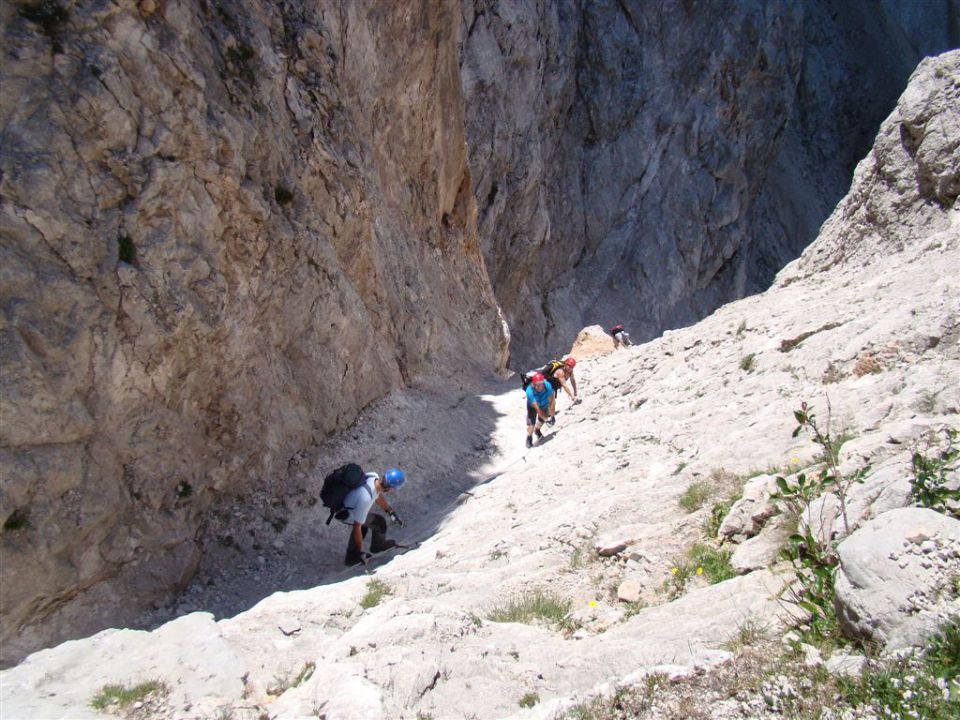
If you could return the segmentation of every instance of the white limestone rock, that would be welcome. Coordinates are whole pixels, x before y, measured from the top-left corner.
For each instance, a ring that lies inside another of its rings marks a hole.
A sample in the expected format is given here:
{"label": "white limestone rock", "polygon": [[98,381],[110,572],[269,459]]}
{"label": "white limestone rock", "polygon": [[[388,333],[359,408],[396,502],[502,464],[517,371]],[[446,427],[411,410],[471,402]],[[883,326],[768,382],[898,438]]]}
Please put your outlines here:
{"label": "white limestone rock", "polygon": [[902,508],[890,511],[866,523],[838,546],[840,566],[836,579],[836,602],[839,620],[846,631],[853,636],[883,644],[888,651],[921,643],[925,635],[952,613],[960,609],[960,600],[954,599],[946,589],[951,581],[960,571],[960,521],[930,510],[921,508]]}
{"label": "white limestone rock", "polygon": [[777,512],[777,507],[769,497],[776,491],[775,475],[761,475],[748,480],[744,487],[742,495],[733,505],[721,524],[718,534],[723,537],[735,540],[742,540],[756,535],[768,520]]}

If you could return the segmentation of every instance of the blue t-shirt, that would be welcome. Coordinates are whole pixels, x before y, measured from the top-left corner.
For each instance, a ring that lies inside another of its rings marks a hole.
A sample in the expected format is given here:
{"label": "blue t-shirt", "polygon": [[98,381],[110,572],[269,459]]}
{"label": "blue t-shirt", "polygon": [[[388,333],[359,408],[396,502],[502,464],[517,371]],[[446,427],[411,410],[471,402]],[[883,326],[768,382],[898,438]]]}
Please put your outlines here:
{"label": "blue t-shirt", "polygon": [[527,408],[531,407],[535,403],[539,406],[541,410],[545,412],[549,410],[550,403],[550,399],[554,394],[553,388],[549,382],[544,382],[544,389],[539,392],[536,391],[532,382],[526,389],[527,401]]}

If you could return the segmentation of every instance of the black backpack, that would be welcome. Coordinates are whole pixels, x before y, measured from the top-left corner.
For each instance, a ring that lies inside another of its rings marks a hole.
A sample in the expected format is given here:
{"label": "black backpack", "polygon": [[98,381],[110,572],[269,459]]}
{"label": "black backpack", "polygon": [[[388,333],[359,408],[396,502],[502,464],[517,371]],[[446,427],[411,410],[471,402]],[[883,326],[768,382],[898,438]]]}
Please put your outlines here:
{"label": "black backpack", "polygon": [[324,506],[330,509],[330,514],[325,524],[330,524],[331,520],[344,509],[344,500],[351,491],[363,485],[366,479],[366,475],[360,466],[355,463],[348,463],[331,472],[325,477],[320,494],[321,500]]}

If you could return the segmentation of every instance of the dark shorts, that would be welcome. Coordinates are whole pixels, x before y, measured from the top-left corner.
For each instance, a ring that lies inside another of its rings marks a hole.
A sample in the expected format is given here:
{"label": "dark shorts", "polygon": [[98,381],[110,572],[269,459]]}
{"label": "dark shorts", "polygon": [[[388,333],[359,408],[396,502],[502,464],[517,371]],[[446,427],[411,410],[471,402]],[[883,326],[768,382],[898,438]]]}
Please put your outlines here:
{"label": "dark shorts", "polygon": [[528,405],[527,408],[527,426],[534,426],[538,420],[538,416],[537,412],[533,407]]}
{"label": "dark shorts", "polygon": [[[378,553],[396,546],[396,541],[386,538],[387,523],[385,518],[378,514],[371,513],[361,528],[362,535],[365,539],[369,530],[371,534],[370,552]],[[359,564],[362,560],[362,549],[357,549],[353,547],[352,525],[345,558],[345,564],[349,566]]]}

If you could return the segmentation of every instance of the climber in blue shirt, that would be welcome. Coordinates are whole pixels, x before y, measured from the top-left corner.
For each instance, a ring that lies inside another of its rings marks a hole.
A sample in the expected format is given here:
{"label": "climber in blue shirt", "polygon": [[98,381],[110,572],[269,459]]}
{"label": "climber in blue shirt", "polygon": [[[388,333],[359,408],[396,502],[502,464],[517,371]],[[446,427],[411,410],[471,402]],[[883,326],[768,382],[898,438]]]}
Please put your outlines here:
{"label": "climber in blue shirt", "polygon": [[535,432],[539,443],[543,441],[543,436],[540,429],[545,421],[552,424],[555,411],[556,396],[551,384],[547,383],[542,373],[538,372],[532,376],[530,385],[526,387],[527,410],[526,448],[530,448],[534,445],[532,437]]}

